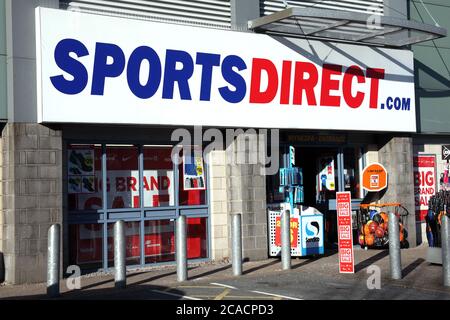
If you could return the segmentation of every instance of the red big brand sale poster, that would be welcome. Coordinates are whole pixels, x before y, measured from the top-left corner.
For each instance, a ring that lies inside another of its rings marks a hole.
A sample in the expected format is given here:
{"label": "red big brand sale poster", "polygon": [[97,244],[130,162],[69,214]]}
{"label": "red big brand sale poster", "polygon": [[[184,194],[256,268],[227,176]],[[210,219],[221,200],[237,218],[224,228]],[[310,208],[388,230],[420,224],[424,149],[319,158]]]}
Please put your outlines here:
{"label": "red big brand sale poster", "polygon": [[337,208],[338,230],[339,259],[339,267],[340,273],[354,273],[354,265],[353,242],[352,224],[351,205],[351,196],[350,192],[339,192],[336,194],[337,200]]}
{"label": "red big brand sale poster", "polygon": [[436,194],[436,155],[420,155],[415,157],[413,161],[414,165],[414,177],[415,201],[416,215],[418,220],[424,221],[428,211],[428,203],[431,197]]}

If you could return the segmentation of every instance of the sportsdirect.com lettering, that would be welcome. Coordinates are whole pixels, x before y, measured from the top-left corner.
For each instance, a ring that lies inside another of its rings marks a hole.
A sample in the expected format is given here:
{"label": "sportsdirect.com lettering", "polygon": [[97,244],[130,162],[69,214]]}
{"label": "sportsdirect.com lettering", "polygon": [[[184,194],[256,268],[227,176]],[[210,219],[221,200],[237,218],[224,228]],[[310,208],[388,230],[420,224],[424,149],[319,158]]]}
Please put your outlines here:
{"label": "sportsdirect.com lettering", "polygon": [[[378,109],[379,81],[385,77],[385,69],[369,68],[365,70],[355,65],[347,67],[335,64],[324,64],[320,69],[313,63],[302,61],[283,61],[280,69],[273,61],[262,58],[253,58],[250,66],[238,55],[224,55],[199,51],[193,56],[184,50],[167,49],[163,58],[150,46],[138,46],[127,58],[119,45],[97,42],[95,46],[93,70],[88,70],[81,59],[92,54],[83,43],[75,39],[63,39],[55,47],[54,56],[56,64],[67,75],[59,74],[49,77],[53,85],[62,94],[73,95],[81,93],[91,84],[89,89],[92,96],[102,96],[105,92],[105,83],[125,74],[129,90],[135,96],[141,99],[150,99],[162,88],[162,99],[173,99],[177,88],[181,100],[189,100],[210,101],[212,90],[217,90],[223,100],[233,104],[243,101],[249,89],[248,99],[250,104],[259,104],[278,103],[282,105],[301,105],[306,103],[310,106],[340,107],[344,103],[352,109],[360,108],[367,97],[371,109]],[[201,74],[199,92],[194,92],[189,82],[197,69]],[[213,75],[219,71],[226,85],[219,87],[213,85]],[[144,63],[149,67],[144,80],[142,78],[141,69]],[[355,88],[354,84],[367,84],[364,90]],[[249,85],[244,76],[247,71],[250,75]],[[315,90],[319,85],[322,90]]]}

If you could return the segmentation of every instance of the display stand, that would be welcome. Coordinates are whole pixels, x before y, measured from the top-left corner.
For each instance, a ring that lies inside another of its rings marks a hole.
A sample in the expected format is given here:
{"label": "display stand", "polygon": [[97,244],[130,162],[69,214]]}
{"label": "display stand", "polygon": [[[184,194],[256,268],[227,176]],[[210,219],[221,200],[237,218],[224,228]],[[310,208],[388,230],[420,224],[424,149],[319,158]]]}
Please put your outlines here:
{"label": "display stand", "polygon": [[358,223],[358,240],[361,247],[366,249],[373,248],[385,248],[389,246],[388,227],[388,212],[394,212],[395,215],[399,217],[400,239],[400,243],[402,247],[408,247],[409,245],[407,239],[407,231],[404,225],[404,218],[408,215],[408,211],[399,203],[391,203],[377,204],[371,203],[373,204],[360,204],[360,212],[357,217]]}
{"label": "display stand", "polygon": [[289,147],[289,159],[287,167],[280,168],[280,192],[284,194],[285,202],[278,204],[268,205],[269,229],[269,248],[270,256],[279,256],[281,252],[281,240],[280,233],[281,215],[283,211],[290,211],[291,229],[291,256],[304,256],[320,254],[324,254],[324,239],[323,214],[314,208],[301,206],[304,201],[303,178],[302,169],[295,166],[295,148]]}
{"label": "display stand", "polygon": [[280,193],[284,193],[285,197],[285,202],[289,203],[291,210],[295,204],[300,204],[304,202],[303,178],[302,169],[295,166],[295,148],[291,147],[289,149],[289,158],[288,162],[287,167],[280,168]]}

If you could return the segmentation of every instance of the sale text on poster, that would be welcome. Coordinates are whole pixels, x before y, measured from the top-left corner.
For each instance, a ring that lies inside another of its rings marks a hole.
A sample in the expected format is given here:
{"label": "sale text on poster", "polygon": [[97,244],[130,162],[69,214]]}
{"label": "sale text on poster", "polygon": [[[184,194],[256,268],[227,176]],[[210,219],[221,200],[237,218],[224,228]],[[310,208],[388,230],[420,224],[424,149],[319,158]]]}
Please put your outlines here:
{"label": "sale text on poster", "polygon": [[338,234],[339,256],[339,267],[340,273],[354,273],[354,265],[353,242],[352,224],[351,205],[351,192],[339,192],[336,194],[337,204]]}
{"label": "sale text on poster", "polygon": [[428,203],[431,197],[436,194],[436,155],[420,155],[413,158],[414,167],[414,181],[415,203],[416,213],[417,219],[421,219],[419,220],[423,222],[428,211]]}

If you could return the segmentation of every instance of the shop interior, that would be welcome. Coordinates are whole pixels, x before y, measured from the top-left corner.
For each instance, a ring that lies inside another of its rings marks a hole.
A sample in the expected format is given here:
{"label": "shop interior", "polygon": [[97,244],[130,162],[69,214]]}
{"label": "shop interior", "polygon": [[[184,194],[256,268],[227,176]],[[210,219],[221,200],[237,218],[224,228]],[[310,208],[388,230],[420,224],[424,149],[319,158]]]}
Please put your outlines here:
{"label": "shop interior", "polygon": [[[304,208],[313,207],[323,214],[325,248],[335,248],[337,245],[337,221],[335,205],[336,192],[341,191],[350,191],[353,201],[360,201],[363,195],[360,184],[360,174],[364,164],[364,160],[362,156],[362,148],[358,146],[353,147],[293,145],[282,146],[280,165],[281,168],[288,166],[290,159],[294,158],[293,167],[299,168],[302,177],[301,180],[303,194],[301,202],[296,202],[296,206],[300,205]],[[280,175],[275,175],[267,178],[268,197],[267,195],[269,207],[274,204],[288,202],[288,194],[280,188]],[[292,151],[289,150],[293,150],[294,155],[292,158]]]}

